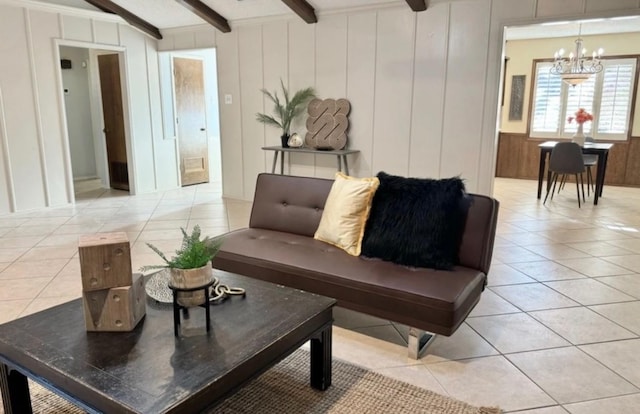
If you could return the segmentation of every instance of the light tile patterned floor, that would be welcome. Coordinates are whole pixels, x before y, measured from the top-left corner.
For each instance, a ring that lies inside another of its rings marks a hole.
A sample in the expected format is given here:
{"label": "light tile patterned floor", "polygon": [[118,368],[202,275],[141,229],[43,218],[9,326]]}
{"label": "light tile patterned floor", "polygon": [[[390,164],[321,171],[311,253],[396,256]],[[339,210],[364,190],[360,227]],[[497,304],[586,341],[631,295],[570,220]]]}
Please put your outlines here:
{"label": "light tile patterned floor", "polygon": [[[535,198],[535,181],[496,179],[495,196],[501,203],[498,232],[488,288],[468,319],[452,337],[438,337],[420,361],[408,359],[405,346],[407,327],[337,308],[333,355],[399,379],[479,405],[498,405],[508,412],[547,414],[639,413],[640,402],[640,189],[606,186],[598,207],[589,200],[579,209],[573,191],[565,190],[545,205]],[[76,206],[0,216],[0,323],[79,297],[81,290],[77,245],[78,236],[83,233],[127,231],[132,244],[133,268],[160,262],[144,243],[150,241],[162,249],[173,250],[180,244],[179,227],[200,224],[205,234],[215,235],[247,225],[251,203],[222,199],[219,184],[205,184],[162,193],[131,196],[123,192],[99,190],[79,194]]]}

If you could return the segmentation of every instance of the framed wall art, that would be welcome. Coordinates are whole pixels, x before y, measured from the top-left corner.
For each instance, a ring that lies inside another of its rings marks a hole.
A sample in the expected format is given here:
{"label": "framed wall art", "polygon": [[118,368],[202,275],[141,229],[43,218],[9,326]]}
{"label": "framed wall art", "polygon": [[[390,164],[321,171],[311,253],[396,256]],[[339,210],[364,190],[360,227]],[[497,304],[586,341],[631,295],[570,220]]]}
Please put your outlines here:
{"label": "framed wall art", "polygon": [[522,120],[524,99],[525,85],[526,75],[513,75],[512,77],[511,90],[509,112],[509,120],[511,121]]}

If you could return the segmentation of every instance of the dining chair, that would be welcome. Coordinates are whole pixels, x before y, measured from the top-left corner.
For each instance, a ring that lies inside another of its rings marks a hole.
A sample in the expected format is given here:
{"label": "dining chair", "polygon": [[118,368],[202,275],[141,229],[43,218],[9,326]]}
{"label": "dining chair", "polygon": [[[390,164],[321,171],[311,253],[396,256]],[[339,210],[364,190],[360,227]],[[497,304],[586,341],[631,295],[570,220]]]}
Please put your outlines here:
{"label": "dining chair", "polygon": [[[551,153],[549,164],[549,170],[552,174],[551,180],[547,186],[547,192],[543,204],[545,204],[551,191],[551,200],[554,194],[559,175],[562,175],[563,182],[568,174],[575,175],[578,203],[581,208],[580,193],[580,185],[582,185],[582,198],[585,202],[584,191],[583,174],[585,171],[585,166],[583,158],[582,149],[577,143],[571,142],[561,142],[556,144]],[[553,186],[551,188],[551,182],[553,182]]]}
{"label": "dining chair", "polygon": [[[590,196],[590,192],[595,190],[595,182],[593,178],[591,167],[593,167],[597,164],[598,156],[594,154],[583,154],[583,158],[586,170],[587,176],[587,196]],[[563,189],[565,185],[565,180],[566,178],[563,174],[558,190],[558,194],[560,191],[560,189]],[[594,138],[586,135],[585,139],[585,143],[590,142],[594,142]]]}

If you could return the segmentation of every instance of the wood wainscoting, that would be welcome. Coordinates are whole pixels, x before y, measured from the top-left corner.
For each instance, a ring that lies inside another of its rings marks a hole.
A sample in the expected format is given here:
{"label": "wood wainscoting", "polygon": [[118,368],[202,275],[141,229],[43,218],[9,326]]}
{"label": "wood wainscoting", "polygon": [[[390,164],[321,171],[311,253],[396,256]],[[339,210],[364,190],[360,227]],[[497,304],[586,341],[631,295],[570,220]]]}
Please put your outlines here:
{"label": "wood wainscoting", "polygon": [[[537,179],[538,175],[540,151],[537,145],[549,139],[530,138],[527,134],[511,133],[501,133],[499,135],[496,168],[496,177],[528,179]],[[632,137],[629,141],[622,142],[616,141],[609,154],[605,179],[605,184],[614,185],[640,187],[640,137]]]}

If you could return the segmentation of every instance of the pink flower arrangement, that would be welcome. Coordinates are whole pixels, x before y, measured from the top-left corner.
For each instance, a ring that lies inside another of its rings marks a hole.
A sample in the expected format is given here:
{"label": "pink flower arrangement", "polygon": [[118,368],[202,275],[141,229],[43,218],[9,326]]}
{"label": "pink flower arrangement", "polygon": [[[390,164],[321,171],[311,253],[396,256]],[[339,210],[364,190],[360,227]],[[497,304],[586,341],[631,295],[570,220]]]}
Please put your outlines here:
{"label": "pink flower arrangement", "polygon": [[583,108],[579,108],[575,113],[575,117],[573,116],[568,117],[567,120],[570,124],[575,118],[575,120],[578,124],[582,124],[588,121],[592,121],[593,119],[593,115],[589,113]]}

